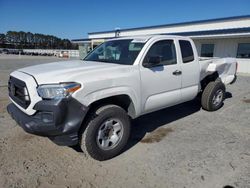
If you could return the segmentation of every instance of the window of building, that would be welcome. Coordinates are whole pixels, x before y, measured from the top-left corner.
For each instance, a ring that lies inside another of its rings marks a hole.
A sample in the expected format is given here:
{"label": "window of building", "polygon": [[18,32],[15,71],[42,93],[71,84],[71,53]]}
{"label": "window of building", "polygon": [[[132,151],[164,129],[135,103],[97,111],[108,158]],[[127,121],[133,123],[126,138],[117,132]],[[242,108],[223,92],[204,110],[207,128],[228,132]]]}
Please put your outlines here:
{"label": "window of building", "polygon": [[181,51],[183,62],[184,63],[192,62],[194,60],[194,56],[192,47],[190,42],[189,41],[181,40],[179,41],[180,45]]}
{"label": "window of building", "polygon": [[240,43],[239,45],[238,43],[237,58],[250,58],[250,43]]}
{"label": "window of building", "polygon": [[201,47],[201,57],[213,57],[214,53],[214,44],[202,44]]}
{"label": "window of building", "polygon": [[166,65],[177,64],[176,56],[176,52],[175,47],[173,40],[163,40],[161,41],[155,42],[151,47],[147,53],[147,54],[144,59],[143,63],[144,65],[147,64],[150,58],[159,58],[160,60],[160,65]]}

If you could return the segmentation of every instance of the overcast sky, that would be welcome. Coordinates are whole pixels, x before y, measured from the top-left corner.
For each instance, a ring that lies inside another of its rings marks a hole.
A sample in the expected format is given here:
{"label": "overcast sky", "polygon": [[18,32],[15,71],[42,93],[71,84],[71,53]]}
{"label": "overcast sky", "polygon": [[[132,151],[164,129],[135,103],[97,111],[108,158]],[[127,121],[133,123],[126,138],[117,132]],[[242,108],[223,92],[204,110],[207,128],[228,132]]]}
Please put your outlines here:
{"label": "overcast sky", "polygon": [[250,0],[169,0],[121,0],[89,0],[87,1],[81,0],[0,0],[0,33],[4,33],[9,30],[22,31],[29,31],[35,33],[51,34],[63,38],[75,39],[82,38],[87,38],[87,32],[111,30],[118,27],[122,29],[127,28],[134,27],[149,26],[163,24],[175,23],[215,18],[227,17],[245,15],[250,15]]}

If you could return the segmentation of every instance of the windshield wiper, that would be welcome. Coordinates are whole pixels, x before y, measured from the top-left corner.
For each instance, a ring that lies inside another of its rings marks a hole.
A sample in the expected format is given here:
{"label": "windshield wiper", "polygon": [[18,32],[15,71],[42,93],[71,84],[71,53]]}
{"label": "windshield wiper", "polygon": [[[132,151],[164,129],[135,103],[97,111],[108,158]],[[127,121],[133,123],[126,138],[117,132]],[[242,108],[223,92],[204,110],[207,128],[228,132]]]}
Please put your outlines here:
{"label": "windshield wiper", "polygon": [[83,61],[91,61],[98,62],[107,63],[118,64],[122,64],[117,61],[114,61],[105,59],[99,60],[91,60],[83,59]]}

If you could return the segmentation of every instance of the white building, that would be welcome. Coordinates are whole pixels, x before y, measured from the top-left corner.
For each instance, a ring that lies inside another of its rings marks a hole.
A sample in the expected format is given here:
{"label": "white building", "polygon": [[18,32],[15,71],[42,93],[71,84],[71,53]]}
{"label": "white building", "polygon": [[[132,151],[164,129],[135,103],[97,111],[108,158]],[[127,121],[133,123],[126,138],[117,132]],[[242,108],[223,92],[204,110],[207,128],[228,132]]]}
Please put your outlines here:
{"label": "white building", "polygon": [[85,49],[87,45],[93,48],[93,47],[107,39],[117,37],[130,36],[141,35],[164,34],[169,34],[182,35],[191,37],[194,41],[198,50],[199,56],[210,57],[236,57],[239,64],[238,71],[242,73],[250,73],[250,15],[242,16],[223,18],[188,22],[144,27],[133,28],[116,30],[99,32],[94,32],[88,33],[88,39],[83,39],[71,40],[80,44],[79,47],[84,46]]}

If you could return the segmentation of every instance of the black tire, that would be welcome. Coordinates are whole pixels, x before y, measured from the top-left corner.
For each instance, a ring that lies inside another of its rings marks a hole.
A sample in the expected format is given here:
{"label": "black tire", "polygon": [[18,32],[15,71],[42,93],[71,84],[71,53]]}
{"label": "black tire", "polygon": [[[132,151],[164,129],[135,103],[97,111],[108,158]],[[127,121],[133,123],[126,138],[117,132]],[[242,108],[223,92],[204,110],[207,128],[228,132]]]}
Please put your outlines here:
{"label": "black tire", "polygon": [[[110,159],[120,154],[125,147],[128,141],[130,134],[130,120],[125,110],[118,106],[114,105],[106,105],[97,109],[94,113],[90,114],[89,121],[87,121],[85,130],[83,131],[80,143],[81,149],[88,155],[97,160],[101,161]],[[98,140],[100,131],[103,135],[105,131],[106,139],[106,140],[113,135],[118,135],[120,133],[114,133],[114,129],[109,130],[105,128],[107,126],[106,122],[109,122],[113,120],[118,121],[122,128],[117,143],[112,146],[108,146],[111,144],[109,142],[107,147],[110,147],[109,149],[105,148],[104,150],[101,145],[101,141],[107,143],[104,138],[100,141]],[[106,136],[106,131],[108,130],[109,133]],[[111,131],[111,136],[110,134]],[[113,134],[112,133],[113,130]]]}
{"label": "black tire", "polygon": [[[205,88],[202,94],[201,100],[201,104],[203,109],[209,111],[215,111],[219,109],[223,104],[223,103],[225,96],[225,85],[220,81],[209,82],[208,84]],[[218,100],[216,102],[216,96],[218,96]]]}

